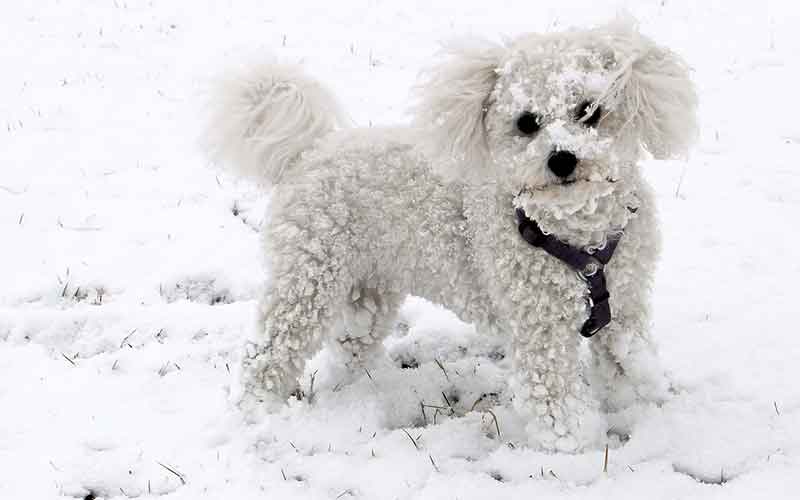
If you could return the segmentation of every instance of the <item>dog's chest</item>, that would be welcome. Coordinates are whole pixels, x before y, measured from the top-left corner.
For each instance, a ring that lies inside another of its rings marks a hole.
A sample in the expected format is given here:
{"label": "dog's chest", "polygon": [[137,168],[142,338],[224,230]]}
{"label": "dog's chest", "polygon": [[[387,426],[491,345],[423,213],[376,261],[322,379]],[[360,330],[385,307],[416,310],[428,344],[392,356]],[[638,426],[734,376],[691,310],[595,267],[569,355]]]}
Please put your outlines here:
{"label": "dog's chest", "polygon": [[484,195],[480,200],[476,199],[466,206],[482,207],[482,210],[466,210],[472,231],[470,240],[477,265],[498,307],[505,309],[504,316],[520,320],[533,314],[541,322],[557,321],[576,328],[586,319],[587,303],[587,286],[577,273],[541,249],[532,247],[519,236],[511,204],[496,203],[496,198]]}
{"label": "dog's chest", "polygon": [[585,319],[587,308],[587,285],[576,272],[560,261],[538,248],[533,248],[512,232],[512,237],[517,236],[516,242],[507,249],[514,256],[509,263],[510,268],[501,272],[508,273],[514,285],[516,293],[510,298],[514,308],[512,315],[527,315],[534,313],[539,321],[558,321],[577,324]]}

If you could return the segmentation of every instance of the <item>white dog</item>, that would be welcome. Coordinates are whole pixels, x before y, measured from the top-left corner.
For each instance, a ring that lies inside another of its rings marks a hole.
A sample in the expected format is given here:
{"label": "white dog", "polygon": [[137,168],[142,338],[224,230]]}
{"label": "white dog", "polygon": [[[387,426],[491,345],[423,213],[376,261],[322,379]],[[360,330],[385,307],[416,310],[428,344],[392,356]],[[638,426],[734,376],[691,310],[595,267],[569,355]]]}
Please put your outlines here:
{"label": "white dog", "polygon": [[[601,411],[622,409],[639,397],[658,401],[668,390],[650,338],[648,295],[659,245],[653,197],[636,164],[646,152],[657,158],[683,156],[696,134],[696,98],[684,62],[639,33],[630,21],[617,21],[596,29],[525,35],[502,46],[479,41],[450,46],[445,59],[420,86],[415,127],[403,129],[347,129],[331,94],[296,68],[272,63],[226,81],[216,107],[212,128],[213,145],[220,158],[275,189],[263,235],[270,275],[260,306],[257,335],[246,347],[242,371],[243,406],[273,409],[287,401],[307,361],[326,341],[343,348],[355,363],[372,354],[391,330],[400,304],[411,293],[443,305],[480,328],[510,336],[512,343],[514,407],[527,418],[530,441],[547,449],[574,451],[597,443],[606,430]],[[589,342],[593,362],[586,371],[580,357],[582,342]]]}

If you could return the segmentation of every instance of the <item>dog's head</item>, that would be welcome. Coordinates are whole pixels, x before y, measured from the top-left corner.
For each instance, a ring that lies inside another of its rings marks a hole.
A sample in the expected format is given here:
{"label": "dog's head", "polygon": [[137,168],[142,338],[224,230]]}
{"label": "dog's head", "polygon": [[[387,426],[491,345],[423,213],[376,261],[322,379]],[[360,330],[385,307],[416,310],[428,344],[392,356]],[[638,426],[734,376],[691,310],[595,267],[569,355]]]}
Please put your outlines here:
{"label": "dog's head", "polygon": [[503,46],[481,42],[461,43],[447,47],[447,60],[427,74],[429,79],[418,87],[421,98],[417,108],[417,120],[431,142],[437,170],[447,178],[475,183],[497,183],[514,193],[527,193],[531,204],[538,198],[550,205],[596,202],[596,198],[614,189],[613,184],[631,177],[644,149],[658,159],[684,156],[696,133],[695,111],[696,99],[686,66],[675,53],[659,46],[639,33],[632,21],[619,20],[600,28],[523,36]]}

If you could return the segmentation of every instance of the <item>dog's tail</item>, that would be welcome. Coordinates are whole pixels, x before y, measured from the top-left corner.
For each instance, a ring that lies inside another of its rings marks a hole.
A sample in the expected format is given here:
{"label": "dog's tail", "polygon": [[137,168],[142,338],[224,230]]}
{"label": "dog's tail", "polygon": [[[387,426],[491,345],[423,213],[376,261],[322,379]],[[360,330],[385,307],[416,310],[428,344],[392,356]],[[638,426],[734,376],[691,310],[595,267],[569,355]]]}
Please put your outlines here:
{"label": "dog's tail", "polygon": [[299,67],[277,64],[265,64],[223,79],[219,84],[210,104],[211,118],[206,137],[212,157],[238,173],[268,186],[278,184],[286,170],[300,154],[312,147],[316,140],[345,125],[346,120],[332,94],[318,82],[304,74]]}

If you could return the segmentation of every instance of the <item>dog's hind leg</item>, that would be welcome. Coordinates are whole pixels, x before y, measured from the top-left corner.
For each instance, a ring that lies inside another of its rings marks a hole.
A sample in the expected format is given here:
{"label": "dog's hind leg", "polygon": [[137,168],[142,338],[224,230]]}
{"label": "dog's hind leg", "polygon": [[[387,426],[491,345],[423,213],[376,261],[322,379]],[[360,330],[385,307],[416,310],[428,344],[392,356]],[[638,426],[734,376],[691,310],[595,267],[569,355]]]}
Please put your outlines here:
{"label": "dog's hind leg", "polygon": [[284,252],[281,258],[273,261],[273,278],[265,295],[259,306],[259,315],[255,337],[248,341],[245,347],[241,368],[241,393],[238,404],[247,413],[257,412],[261,409],[271,412],[281,406],[296,388],[306,362],[321,348],[322,342],[333,330],[338,317],[337,312],[344,296],[340,270],[324,259],[318,259],[312,254],[295,247],[290,252]]}
{"label": "dog's hind leg", "polygon": [[400,307],[404,298],[401,294],[376,287],[356,286],[352,290],[348,301],[343,308],[343,321],[339,332],[335,339],[333,347],[346,367],[352,372],[365,368],[369,362],[377,360],[383,353],[383,341],[394,329]]}

